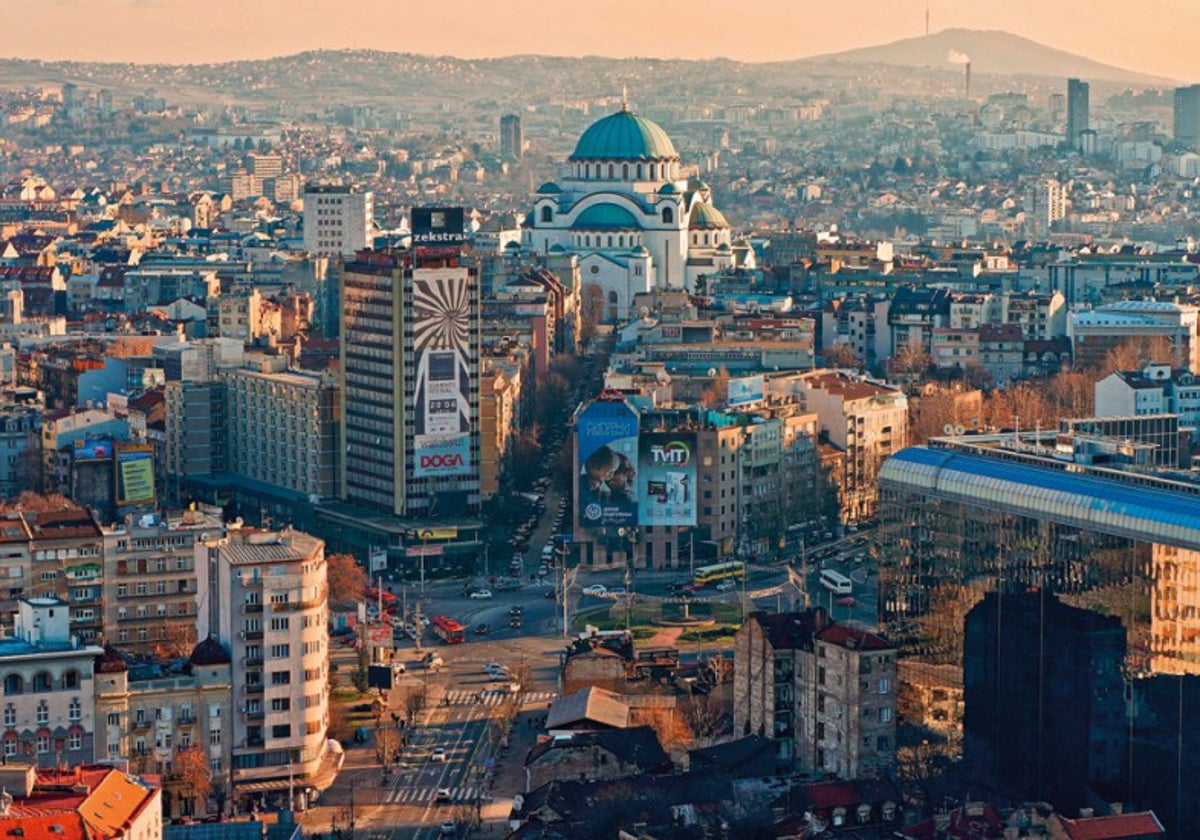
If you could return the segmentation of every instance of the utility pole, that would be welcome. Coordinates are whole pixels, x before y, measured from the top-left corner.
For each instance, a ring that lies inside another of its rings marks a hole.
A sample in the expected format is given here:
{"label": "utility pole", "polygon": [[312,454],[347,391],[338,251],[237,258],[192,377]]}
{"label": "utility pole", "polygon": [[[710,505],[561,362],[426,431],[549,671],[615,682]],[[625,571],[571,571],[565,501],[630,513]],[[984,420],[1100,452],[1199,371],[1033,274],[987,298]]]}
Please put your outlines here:
{"label": "utility pole", "polygon": [[423,629],[421,603],[418,600],[414,609],[414,618],[413,622],[415,642],[415,647],[417,654],[421,653],[421,642]]}

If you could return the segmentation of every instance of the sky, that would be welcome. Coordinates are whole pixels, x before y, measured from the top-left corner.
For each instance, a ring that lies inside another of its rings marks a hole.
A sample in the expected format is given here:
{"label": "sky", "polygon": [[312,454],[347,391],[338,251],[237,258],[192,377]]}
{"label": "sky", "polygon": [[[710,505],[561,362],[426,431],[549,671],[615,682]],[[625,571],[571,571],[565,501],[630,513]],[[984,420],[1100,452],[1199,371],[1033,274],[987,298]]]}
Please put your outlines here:
{"label": "sky", "polygon": [[[312,49],[362,48],[475,57],[521,54],[636,56],[675,58],[727,57],[747,61],[782,60],[880,44],[924,33],[925,0],[500,0],[242,0],[2,0],[6,37],[0,56],[54,60],[197,63],[278,56]],[[1200,26],[1199,0],[928,0],[933,31],[953,27],[1005,30],[1109,64],[1184,81],[1200,81],[1200,60],[1193,45]]]}

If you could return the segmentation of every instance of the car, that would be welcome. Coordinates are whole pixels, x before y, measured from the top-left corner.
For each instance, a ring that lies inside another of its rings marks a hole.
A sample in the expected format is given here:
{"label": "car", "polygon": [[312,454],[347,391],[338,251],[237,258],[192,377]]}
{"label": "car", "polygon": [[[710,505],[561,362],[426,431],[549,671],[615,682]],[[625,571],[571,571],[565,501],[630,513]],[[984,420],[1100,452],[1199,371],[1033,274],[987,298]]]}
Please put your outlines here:
{"label": "car", "polygon": [[469,598],[474,600],[485,599],[489,599],[493,597],[491,591],[486,589],[481,589],[470,593]]}
{"label": "car", "polygon": [[557,595],[555,589],[551,588],[547,589],[543,597],[546,599],[556,599]]}
{"label": "car", "polygon": [[447,820],[442,822],[439,830],[442,837],[457,835],[457,825],[455,820]]}
{"label": "car", "polygon": [[349,634],[341,637],[341,645],[348,647],[355,647],[358,643],[358,638],[356,634]]}
{"label": "car", "polygon": [[732,580],[724,580],[715,587],[719,591],[726,591],[734,589],[737,587],[737,583]]}
{"label": "car", "polygon": [[623,587],[616,587],[607,590],[607,594],[612,595],[624,595],[627,593]]}
{"label": "car", "polygon": [[549,568],[544,565],[538,567],[537,574],[540,577],[546,577],[549,573]]}
{"label": "car", "polygon": [[856,600],[851,596],[845,596],[837,600],[837,604],[842,607],[853,608],[856,604]]}
{"label": "car", "polygon": [[432,752],[429,759],[434,762],[446,762],[447,760],[446,750],[442,747],[436,747]]}
{"label": "car", "polygon": [[475,635],[485,635],[491,632],[491,628],[489,624],[484,623],[476,626],[473,631]]}
{"label": "car", "polygon": [[448,803],[452,800],[451,788],[442,787],[437,789],[435,797],[436,802],[441,803]]}
{"label": "car", "polygon": [[517,616],[510,619],[510,627],[513,629],[521,629],[523,623],[521,617]]}
{"label": "car", "polygon": [[495,662],[490,662],[483,665],[483,670],[490,675],[492,672],[504,671],[507,669],[502,664]]}
{"label": "car", "polygon": [[432,670],[437,670],[444,667],[444,661],[438,654],[430,652],[426,655],[422,661],[425,667]]}
{"label": "car", "polygon": [[393,663],[391,667],[393,675],[401,675],[406,673],[406,665],[403,663]]}
{"label": "car", "polygon": [[582,590],[584,595],[604,595],[607,591],[605,586],[600,584],[593,584],[586,587]]}
{"label": "car", "polygon": [[511,607],[509,612],[510,616],[518,616],[523,615],[523,607],[519,605],[515,605]]}

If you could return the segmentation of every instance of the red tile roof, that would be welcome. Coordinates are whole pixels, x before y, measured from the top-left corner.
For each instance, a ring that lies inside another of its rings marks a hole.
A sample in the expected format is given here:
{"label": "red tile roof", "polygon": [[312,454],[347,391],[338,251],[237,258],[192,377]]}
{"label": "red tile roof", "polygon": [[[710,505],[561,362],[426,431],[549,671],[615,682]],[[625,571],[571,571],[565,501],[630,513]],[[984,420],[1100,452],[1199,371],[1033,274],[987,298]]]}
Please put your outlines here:
{"label": "red tile roof", "polygon": [[893,649],[893,645],[881,637],[843,624],[833,623],[820,632],[817,637],[821,641],[837,645],[844,648],[876,651]]}
{"label": "red tile roof", "polygon": [[1165,834],[1165,830],[1152,810],[1141,812],[1073,820],[1060,817],[1065,832],[1071,840],[1114,840],[1152,836]]}

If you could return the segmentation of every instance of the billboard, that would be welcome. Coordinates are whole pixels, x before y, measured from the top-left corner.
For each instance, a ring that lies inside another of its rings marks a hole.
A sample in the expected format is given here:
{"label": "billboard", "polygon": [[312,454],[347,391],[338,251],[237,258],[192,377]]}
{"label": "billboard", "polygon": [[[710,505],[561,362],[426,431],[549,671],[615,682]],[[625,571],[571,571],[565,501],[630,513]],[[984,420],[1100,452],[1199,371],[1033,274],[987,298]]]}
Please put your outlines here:
{"label": "billboard", "polygon": [[642,433],[639,444],[638,479],[640,510],[640,525],[695,526],[697,521],[696,489],[697,479],[697,437],[695,433],[655,433]]}
{"label": "billboard", "polygon": [[592,402],[578,418],[577,429],[579,475],[576,495],[581,527],[593,529],[636,525],[638,516],[637,482],[636,476],[639,416],[622,400]]}
{"label": "billboard", "polygon": [[755,376],[729,380],[727,388],[728,393],[727,401],[730,406],[738,406],[763,401],[765,389],[764,376]]}
{"label": "billboard", "polygon": [[417,246],[456,246],[464,244],[466,240],[464,229],[464,211],[462,207],[448,208],[414,207],[411,213],[412,245]]}
{"label": "billboard", "polygon": [[113,457],[113,442],[109,440],[86,439],[74,441],[73,455],[74,461],[85,461],[108,460]]}
{"label": "billboard", "polygon": [[155,500],[155,484],[153,458],[153,447],[149,445],[131,445],[118,448],[116,454],[117,504],[122,506],[127,505],[153,504]]}
{"label": "billboard", "polygon": [[414,412],[414,477],[442,477],[468,476],[471,472],[471,364],[475,357],[473,343],[477,338],[472,301],[471,278],[466,268],[414,269],[412,282],[413,366],[415,374]]}
{"label": "billboard", "polygon": [[386,571],[388,567],[388,556],[386,548],[371,548],[369,556],[369,571],[374,572]]}

